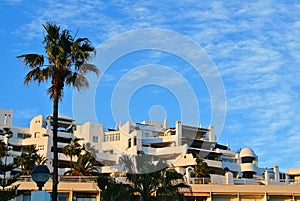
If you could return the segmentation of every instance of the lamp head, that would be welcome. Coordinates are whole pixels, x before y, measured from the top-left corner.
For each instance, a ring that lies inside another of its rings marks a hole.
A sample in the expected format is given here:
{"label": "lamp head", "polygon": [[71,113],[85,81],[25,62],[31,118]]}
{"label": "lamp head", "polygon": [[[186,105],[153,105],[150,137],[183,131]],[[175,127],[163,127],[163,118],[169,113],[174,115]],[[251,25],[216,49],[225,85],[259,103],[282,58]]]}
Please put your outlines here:
{"label": "lamp head", "polygon": [[47,166],[45,165],[39,165],[35,167],[34,167],[31,172],[32,179],[34,180],[39,188],[39,191],[41,191],[43,186],[44,186],[45,183],[49,180],[50,176],[50,172]]}

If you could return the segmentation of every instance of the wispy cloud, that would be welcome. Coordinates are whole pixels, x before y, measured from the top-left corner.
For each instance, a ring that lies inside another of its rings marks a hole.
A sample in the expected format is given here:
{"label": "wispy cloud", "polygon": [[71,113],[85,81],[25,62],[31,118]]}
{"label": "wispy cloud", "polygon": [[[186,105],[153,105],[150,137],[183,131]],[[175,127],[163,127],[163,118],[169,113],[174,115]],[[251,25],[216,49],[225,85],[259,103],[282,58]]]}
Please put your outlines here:
{"label": "wispy cloud", "polygon": [[22,119],[31,120],[32,118],[40,113],[40,110],[31,108],[23,108],[25,109],[20,109],[14,112],[14,117],[18,119]]}
{"label": "wispy cloud", "polygon": [[[240,139],[227,139],[233,142],[231,147],[239,147],[244,141],[243,145],[254,147],[255,151],[262,155],[263,165],[267,165],[273,162],[286,167],[282,158],[288,157],[285,152],[300,149],[293,142],[299,138],[300,105],[299,100],[300,66],[300,20],[300,3],[294,1],[287,3],[274,0],[245,2],[205,1],[200,2],[195,0],[181,1],[176,1],[171,4],[156,0],[152,1],[138,1],[132,2],[124,0],[105,2],[94,1],[66,0],[62,2],[52,1],[39,1],[30,7],[37,12],[31,12],[29,22],[21,26],[16,32],[21,38],[25,37],[27,41],[21,41],[28,46],[30,40],[35,39],[42,40],[43,31],[41,25],[48,20],[52,20],[75,32],[80,28],[79,33],[90,38],[96,45],[125,31],[147,28],[159,28],[168,29],[183,34],[202,46],[214,63],[218,70],[224,83],[227,97],[227,117],[223,137],[227,136]],[[129,64],[124,62],[121,69],[112,67],[102,77],[101,82],[114,86],[133,67],[151,64],[159,64],[171,67],[192,85],[199,82],[199,77],[193,68],[187,64],[174,59],[159,51],[152,51],[145,57],[137,54],[139,62]],[[166,86],[173,86],[182,84],[180,77],[172,77],[162,74],[156,81]],[[203,58],[184,45],[173,43],[173,47],[181,50],[185,50],[193,61],[203,60]],[[148,77],[152,72],[145,69],[143,72],[136,71],[127,78],[128,83]],[[284,150],[275,158],[272,150],[280,150]],[[300,160],[287,164],[292,166],[299,165]],[[22,1],[14,0],[7,0],[8,3],[17,3]],[[201,73],[207,75],[212,74],[209,70]],[[281,145],[277,142],[283,139],[285,143]],[[160,40],[161,45],[167,42]],[[199,99],[203,98],[199,94]]]}

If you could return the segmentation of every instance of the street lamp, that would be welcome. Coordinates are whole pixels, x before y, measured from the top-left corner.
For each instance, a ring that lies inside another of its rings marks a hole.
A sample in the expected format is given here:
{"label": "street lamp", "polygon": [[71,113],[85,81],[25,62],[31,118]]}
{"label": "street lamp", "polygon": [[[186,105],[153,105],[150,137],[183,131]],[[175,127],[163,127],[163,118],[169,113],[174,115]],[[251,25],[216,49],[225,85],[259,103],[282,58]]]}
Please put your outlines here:
{"label": "street lamp", "polygon": [[35,181],[39,189],[39,191],[42,191],[42,188],[47,181],[49,180],[50,176],[50,172],[47,166],[45,165],[39,165],[35,167],[34,167],[31,172],[32,179]]}

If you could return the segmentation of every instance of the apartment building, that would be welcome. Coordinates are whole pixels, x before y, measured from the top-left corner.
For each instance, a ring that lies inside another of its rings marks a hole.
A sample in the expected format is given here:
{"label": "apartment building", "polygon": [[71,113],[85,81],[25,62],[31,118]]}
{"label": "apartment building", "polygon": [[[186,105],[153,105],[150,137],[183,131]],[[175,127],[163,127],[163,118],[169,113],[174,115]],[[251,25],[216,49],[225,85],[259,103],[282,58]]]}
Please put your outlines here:
{"label": "apartment building", "polygon": [[[217,142],[213,125],[207,128],[187,125],[180,121],[176,121],[174,127],[169,127],[166,119],[162,122],[143,121],[139,123],[132,121],[128,121],[123,124],[121,122],[113,129],[108,129],[106,132],[103,124],[94,122],[86,122],[83,124],[77,124],[75,119],[59,113],[58,145],[59,151],[59,173],[61,177],[68,168],[70,158],[64,155],[61,150],[75,138],[81,138],[80,143],[90,143],[98,151],[96,159],[103,165],[99,168],[99,172],[114,175],[114,176],[121,175],[122,169],[118,163],[120,157],[124,154],[134,155],[139,154],[144,154],[150,157],[154,162],[160,159],[164,159],[174,166],[176,170],[184,175],[188,184],[192,185],[192,192],[184,192],[187,200],[294,200],[299,200],[300,184],[300,173],[299,169],[291,169],[285,173],[279,171],[279,167],[263,168],[259,167],[259,158],[252,149],[247,147],[237,151],[231,150],[228,144],[224,145]],[[51,172],[53,159],[52,146],[52,130],[53,120],[52,115],[45,116],[39,115],[34,117],[30,122],[30,128],[25,128],[13,126],[12,120],[13,116],[13,111],[0,109],[0,140],[8,143],[11,148],[8,163],[16,156],[20,155],[21,151],[29,145],[35,145],[39,153],[47,158],[47,165]],[[210,179],[198,178],[194,178],[191,174],[196,163],[196,157],[199,157],[207,163],[210,175]],[[99,189],[93,189],[94,200],[98,200]],[[26,191],[27,185],[21,182],[21,188]],[[68,185],[64,187],[65,191],[73,192],[71,187],[67,191]],[[11,135],[7,135],[7,127],[11,131]],[[245,191],[239,186],[243,186],[250,191]],[[74,194],[81,195],[79,191]],[[272,186],[284,186],[283,188]],[[284,192],[277,190],[282,188]],[[260,185],[270,187],[260,187]],[[255,191],[252,186],[256,186]]]}

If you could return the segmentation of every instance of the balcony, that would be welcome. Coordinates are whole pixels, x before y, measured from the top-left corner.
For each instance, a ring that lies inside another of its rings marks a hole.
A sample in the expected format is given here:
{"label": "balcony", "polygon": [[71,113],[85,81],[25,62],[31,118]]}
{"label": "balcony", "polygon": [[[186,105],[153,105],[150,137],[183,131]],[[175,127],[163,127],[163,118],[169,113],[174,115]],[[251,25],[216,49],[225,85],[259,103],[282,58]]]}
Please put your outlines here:
{"label": "balcony", "polygon": [[74,138],[74,134],[72,133],[60,131],[58,131],[58,137],[67,138],[73,139]]}
{"label": "balcony", "polygon": [[187,146],[185,145],[181,146],[171,147],[158,148],[144,147],[143,146],[142,150],[145,154],[152,155],[168,155],[177,154],[181,154],[186,152]]}
{"label": "balcony", "polygon": [[197,177],[193,177],[189,179],[188,184],[209,184],[211,181],[212,180],[208,177],[202,177],[204,178]]}
{"label": "balcony", "polygon": [[204,160],[207,164],[209,167],[213,167],[222,168],[222,162],[220,161],[218,161],[205,159]]}
{"label": "balcony", "polygon": [[256,165],[252,163],[242,163],[241,166],[241,172],[256,172]]}

